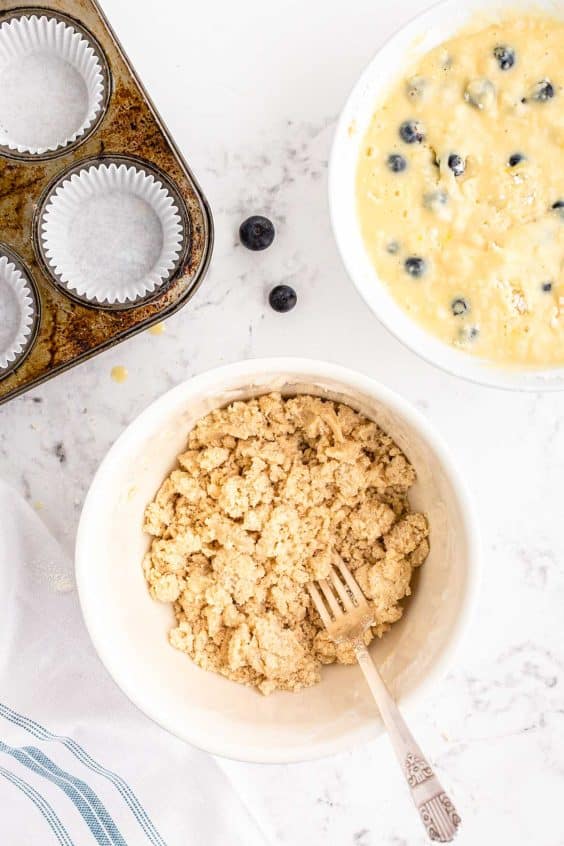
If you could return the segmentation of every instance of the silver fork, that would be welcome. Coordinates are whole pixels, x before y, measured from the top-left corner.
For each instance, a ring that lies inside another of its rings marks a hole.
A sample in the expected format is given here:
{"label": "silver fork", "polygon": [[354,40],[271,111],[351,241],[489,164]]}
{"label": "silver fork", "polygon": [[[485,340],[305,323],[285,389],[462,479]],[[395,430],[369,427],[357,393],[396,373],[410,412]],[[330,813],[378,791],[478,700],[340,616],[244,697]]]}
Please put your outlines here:
{"label": "silver fork", "polygon": [[372,660],[363,640],[364,633],[375,622],[374,615],[361,589],[342,559],[335,555],[336,567],[331,567],[330,580],[320,580],[317,585],[311,582],[307,588],[330,638],[336,643],[349,643],[354,649],[357,659],[376,702],[412,796],[428,835],[432,841],[451,842],[454,838],[461,821],[460,817],[405,723],[397,706]]}

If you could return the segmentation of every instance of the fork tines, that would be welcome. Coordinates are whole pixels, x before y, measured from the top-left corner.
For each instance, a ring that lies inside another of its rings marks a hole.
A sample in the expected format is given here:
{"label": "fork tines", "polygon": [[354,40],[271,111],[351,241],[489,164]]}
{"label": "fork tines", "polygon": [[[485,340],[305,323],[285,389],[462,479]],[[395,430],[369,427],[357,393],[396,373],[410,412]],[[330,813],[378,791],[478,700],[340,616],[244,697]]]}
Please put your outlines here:
{"label": "fork tines", "polygon": [[[367,605],[367,601],[359,586],[346,565],[339,556],[335,556],[335,566],[331,566],[328,579],[319,580],[317,585],[312,582],[308,584],[308,590],[322,621],[326,627],[345,614]],[[341,575],[337,571],[337,567]]]}

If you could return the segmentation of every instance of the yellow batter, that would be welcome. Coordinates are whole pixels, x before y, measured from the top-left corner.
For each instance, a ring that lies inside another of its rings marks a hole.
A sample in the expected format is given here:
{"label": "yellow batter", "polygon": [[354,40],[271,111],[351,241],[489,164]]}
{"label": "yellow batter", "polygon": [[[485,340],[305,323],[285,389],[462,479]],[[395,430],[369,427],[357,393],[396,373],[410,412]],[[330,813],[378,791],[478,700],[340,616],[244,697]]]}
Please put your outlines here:
{"label": "yellow batter", "polygon": [[387,283],[398,302],[417,322],[446,342],[495,362],[537,365],[564,364],[564,24],[546,16],[532,15],[508,18],[480,30],[467,31],[431,51],[398,83],[375,113],[361,148],[357,179],[358,213],[365,243],[380,277]]}

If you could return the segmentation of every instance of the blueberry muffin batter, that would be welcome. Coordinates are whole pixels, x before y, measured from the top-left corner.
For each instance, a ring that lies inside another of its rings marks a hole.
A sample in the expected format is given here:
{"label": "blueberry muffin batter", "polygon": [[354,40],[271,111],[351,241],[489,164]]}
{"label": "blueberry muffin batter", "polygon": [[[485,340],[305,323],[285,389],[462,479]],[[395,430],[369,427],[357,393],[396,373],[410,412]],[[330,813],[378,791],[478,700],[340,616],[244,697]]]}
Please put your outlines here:
{"label": "blueberry muffin batter", "polygon": [[535,366],[564,364],[564,24],[547,16],[536,15],[506,18],[485,28],[468,30],[431,51],[402,79],[375,113],[362,145],[357,177],[358,214],[366,247],[379,275],[403,308],[420,324],[447,343],[495,362]]}

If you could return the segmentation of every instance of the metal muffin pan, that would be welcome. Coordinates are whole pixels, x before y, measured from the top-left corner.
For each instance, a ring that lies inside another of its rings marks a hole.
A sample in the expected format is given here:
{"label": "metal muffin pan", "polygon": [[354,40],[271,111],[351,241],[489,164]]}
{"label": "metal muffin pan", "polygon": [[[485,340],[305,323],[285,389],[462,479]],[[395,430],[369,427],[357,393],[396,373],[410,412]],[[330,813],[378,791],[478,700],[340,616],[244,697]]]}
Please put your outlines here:
{"label": "metal muffin pan", "polygon": [[[39,153],[19,152],[0,143],[0,255],[4,254],[24,273],[35,298],[35,322],[28,343],[14,362],[0,370],[0,403],[26,391],[49,378],[143,330],[178,310],[194,294],[208,267],[213,243],[213,224],[208,204],[117,40],[96,0],[53,0],[43,7],[24,2],[16,5],[0,0],[0,25],[24,17],[53,18],[72,29],[88,43],[102,72],[103,92],[96,118],[78,138],[60,148]],[[89,168],[125,164],[153,178],[171,197],[182,230],[174,257],[156,289],[130,302],[95,302],[69,289],[53,269],[41,237],[42,220],[49,201],[65,181]]]}
{"label": "metal muffin pan", "polygon": [[32,349],[36,339],[41,319],[41,308],[39,299],[34,281],[30,276],[25,266],[18,255],[6,245],[0,242],[0,260],[5,259],[21,273],[25,281],[27,290],[32,302],[31,308],[32,312],[31,324],[25,346],[1,371],[7,375],[13,372],[20,366]]}

